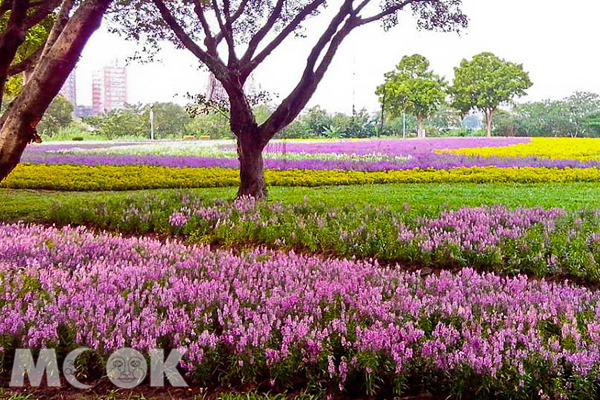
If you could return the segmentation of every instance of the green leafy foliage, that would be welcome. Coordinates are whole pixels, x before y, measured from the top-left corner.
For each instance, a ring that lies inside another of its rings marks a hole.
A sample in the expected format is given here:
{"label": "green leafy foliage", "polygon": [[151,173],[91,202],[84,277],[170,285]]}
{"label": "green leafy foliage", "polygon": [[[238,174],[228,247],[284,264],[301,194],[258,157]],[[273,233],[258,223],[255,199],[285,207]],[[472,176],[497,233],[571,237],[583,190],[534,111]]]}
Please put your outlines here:
{"label": "green leafy foliage", "polygon": [[419,131],[423,130],[422,121],[437,111],[440,106],[444,101],[446,94],[445,89],[447,85],[443,78],[435,74],[429,69],[430,63],[424,56],[417,54],[403,57],[395,70],[385,74],[385,82],[377,88],[376,92],[386,111],[394,117],[407,113],[414,115],[420,122]]}
{"label": "green leafy foliage", "polygon": [[463,59],[459,67],[455,68],[455,78],[450,90],[453,100],[453,106],[465,114],[473,109],[486,110],[496,110],[499,106],[525,94],[525,90],[532,86],[528,73],[523,70],[523,66],[499,58],[492,53],[485,52],[475,56],[471,61]]}
{"label": "green leafy foliage", "polygon": [[[38,24],[26,31],[24,41],[18,49],[17,53],[11,65],[16,65],[30,57],[44,46],[50,32],[55,21],[55,15],[53,14],[47,17]],[[23,82],[21,73],[8,78],[4,91],[4,95],[13,97],[20,92]],[[0,33],[4,31],[6,27],[10,13],[7,13],[0,17]]]}
{"label": "green leafy foliage", "polygon": [[73,105],[64,96],[58,96],[53,100],[39,124],[37,129],[40,134],[51,137],[61,130],[70,125],[73,120],[72,114],[74,109]]}
{"label": "green leafy foliage", "polygon": [[600,135],[600,96],[593,93],[577,92],[561,100],[546,100],[535,102],[529,102],[515,105],[509,112],[501,111],[496,112],[494,132],[498,135],[505,136],[564,136],[575,137]]}
{"label": "green leafy foliage", "polygon": [[464,114],[476,109],[485,113],[489,137],[491,135],[492,121],[493,115],[500,105],[508,103],[517,97],[523,96],[526,90],[532,86],[528,73],[523,70],[523,66],[518,64],[501,59],[488,51],[474,56],[472,60],[463,59],[459,67],[455,68],[454,82],[449,91],[452,97],[452,105]]}

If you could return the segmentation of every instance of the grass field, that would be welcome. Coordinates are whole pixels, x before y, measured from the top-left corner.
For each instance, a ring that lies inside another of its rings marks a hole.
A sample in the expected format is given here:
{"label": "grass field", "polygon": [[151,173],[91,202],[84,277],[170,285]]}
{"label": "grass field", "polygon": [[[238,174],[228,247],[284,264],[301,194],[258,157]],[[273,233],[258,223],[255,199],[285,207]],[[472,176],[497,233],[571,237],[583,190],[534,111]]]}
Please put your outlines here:
{"label": "grass field", "polygon": [[[385,205],[397,210],[402,209],[406,203],[413,208],[453,208],[500,204],[513,208],[518,207],[560,207],[570,210],[586,208],[600,208],[600,184],[592,183],[570,183],[566,184],[429,184],[364,185],[311,188],[301,187],[269,187],[269,201],[278,201],[286,203],[300,203],[305,197],[308,201],[336,205],[347,203],[356,204]],[[78,192],[1,189],[0,194],[0,218],[4,221],[18,219],[43,221],[52,204],[58,202],[75,204],[84,202],[100,203],[109,200],[135,197],[143,194],[166,195],[180,191],[176,189],[105,192]],[[189,189],[190,193],[200,194],[207,198],[234,199],[236,192],[236,188],[208,188],[204,189]]]}

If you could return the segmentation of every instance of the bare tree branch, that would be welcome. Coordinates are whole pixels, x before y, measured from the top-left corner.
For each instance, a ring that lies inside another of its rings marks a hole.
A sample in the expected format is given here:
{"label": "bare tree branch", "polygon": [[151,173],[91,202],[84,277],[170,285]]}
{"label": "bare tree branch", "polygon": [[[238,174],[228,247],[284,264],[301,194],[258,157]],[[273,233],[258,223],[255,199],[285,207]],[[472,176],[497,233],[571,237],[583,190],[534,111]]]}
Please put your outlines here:
{"label": "bare tree branch", "polygon": [[233,24],[243,13],[249,0],[242,0],[240,4],[235,12],[229,19],[231,24]]}
{"label": "bare tree branch", "polygon": [[247,78],[253,70],[295,30],[301,24],[303,20],[313,12],[317,10],[319,6],[323,4],[326,0],[314,0],[298,13],[294,19],[284,28],[280,32],[256,57],[249,62],[245,63],[242,73],[242,77]]}
{"label": "bare tree branch", "polygon": [[195,0],[194,10],[198,17],[204,31],[205,37],[204,41],[207,48],[207,52],[213,56],[218,57],[217,48],[218,43],[212,35],[208,22],[204,13],[204,9],[202,4],[202,0]]}
{"label": "bare tree branch", "polygon": [[[212,0],[213,9],[221,31],[226,42],[228,46],[228,66],[234,66],[238,61],[235,50],[235,45],[230,23],[224,22],[218,5],[217,0]],[[228,18],[226,12],[224,12],[226,20]],[[227,0],[224,1],[228,4]]]}
{"label": "bare tree branch", "polygon": [[[240,4],[234,13],[229,19],[229,22],[231,26],[241,17],[244,12],[249,1],[250,0],[242,0]],[[223,32],[220,31],[215,37],[215,40],[217,45],[221,42],[224,37]]]}
{"label": "bare tree branch", "polygon": [[[338,47],[343,39],[356,25],[357,20],[355,12],[352,8],[352,0],[345,0],[337,13],[332,19],[329,25],[317,42],[309,54],[303,74],[299,82],[289,95],[284,99],[280,105],[273,113],[259,128],[261,132],[261,139],[268,142],[277,131],[292,121],[300,110],[304,107],[314,92]],[[319,57],[323,50],[330,43],[338,43],[332,47],[330,47],[324,58],[318,69],[320,76],[315,73],[315,67]],[[339,27],[344,24],[341,29]]]}
{"label": "bare tree branch", "polygon": [[193,54],[203,63],[208,66],[219,80],[224,80],[228,79],[229,75],[226,68],[219,59],[212,56],[197,45],[185,31],[168,9],[162,0],[153,0],[161,15],[165,21],[173,31],[177,37],[188,50]]}
{"label": "bare tree branch", "polygon": [[408,5],[413,3],[424,2],[433,2],[437,0],[405,0],[405,1],[382,11],[381,12],[370,17],[360,19],[359,24],[360,25],[368,24],[369,23],[380,20],[385,17],[396,12],[401,10]]}
{"label": "bare tree branch", "polygon": [[69,15],[74,5],[75,0],[63,0],[59,13],[46,42],[44,46],[43,45],[42,57],[47,54],[50,49],[55,43],[58,38],[63,31],[69,20]]}
{"label": "bare tree branch", "polygon": [[265,23],[256,33],[251,39],[249,43],[246,51],[242,58],[242,63],[246,63],[250,61],[254,55],[257,48],[260,43],[272,28],[275,23],[280,16],[285,0],[278,0],[271,14]]}

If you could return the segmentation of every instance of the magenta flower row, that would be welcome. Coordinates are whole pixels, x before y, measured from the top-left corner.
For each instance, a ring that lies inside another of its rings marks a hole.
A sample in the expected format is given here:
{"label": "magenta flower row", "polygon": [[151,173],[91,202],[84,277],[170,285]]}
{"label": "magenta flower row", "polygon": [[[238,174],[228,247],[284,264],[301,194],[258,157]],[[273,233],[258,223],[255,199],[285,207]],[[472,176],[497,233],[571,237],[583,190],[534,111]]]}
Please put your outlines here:
{"label": "magenta flower row", "polygon": [[426,277],[370,262],[333,259],[256,249],[239,254],[200,246],[187,246],[177,242],[96,234],[84,228],[58,228],[35,225],[0,225],[0,339],[6,347],[16,337],[26,347],[57,346],[59,327],[72,331],[76,342],[106,352],[126,345],[145,350],[166,344],[187,349],[184,366],[191,371],[224,352],[236,360],[236,366],[276,370],[278,365],[295,365],[299,371],[316,366],[325,359],[327,374],[342,385],[349,374],[357,372],[380,373],[373,365],[391,365],[398,376],[411,370],[447,372],[468,370],[477,375],[503,381],[507,387],[518,387],[528,375],[545,365],[547,376],[593,376],[600,365],[600,294],[590,289],[532,279],[522,276],[509,278],[465,269],[456,274],[446,272]]}

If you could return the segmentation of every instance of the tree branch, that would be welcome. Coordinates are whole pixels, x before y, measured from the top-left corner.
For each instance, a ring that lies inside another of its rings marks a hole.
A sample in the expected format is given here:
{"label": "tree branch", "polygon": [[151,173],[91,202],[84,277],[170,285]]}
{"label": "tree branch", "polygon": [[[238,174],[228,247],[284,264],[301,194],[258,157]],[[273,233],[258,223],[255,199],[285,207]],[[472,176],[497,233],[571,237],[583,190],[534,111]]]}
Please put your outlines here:
{"label": "tree branch", "polygon": [[405,0],[405,1],[380,12],[370,17],[360,19],[358,24],[361,25],[367,24],[372,22],[377,21],[389,15],[401,10],[408,5],[413,3],[424,2],[433,2],[437,0]]}
{"label": "tree branch", "polygon": [[8,76],[12,76],[16,75],[25,71],[31,70],[36,64],[40,57],[44,48],[44,45],[37,49],[37,50],[24,60],[10,67],[8,72]]}
{"label": "tree branch", "polygon": [[253,70],[295,30],[305,18],[317,9],[321,5],[326,1],[324,0],[314,0],[302,9],[290,23],[284,28],[280,32],[254,59],[243,66],[242,77],[247,78]]}
{"label": "tree branch", "polygon": [[69,16],[70,12],[74,6],[75,0],[63,0],[59,13],[46,42],[43,48],[42,52],[41,57],[44,57],[50,49],[55,43],[58,38],[63,31],[69,20]]}
{"label": "tree branch", "polygon": [[[248,4],[249,0],[242,0],[242,1],[234,13],[229,19],[229,22],[231,26],[242,16],[245,10],[246,5]],[[223,32],[219,32],[215,37],[215,40],[217,45],[221,42],[224,37]]]}
{"label": "tree branch", "polygon": [[242,63],[248,63],[252,58],[257,48],[260,43],[271,29],[281,14],[281,11],[286,0],[278,0],[271,14],[264,25],[260,28],[252,38],[249,43],[246,51],[242,58]]}
{"label": "tree branch", "polygon": [[[268,142],[274,134],[293,120],[307,103],[316,89],[340,44],[345,37],[357,24],[358,20],[355,12],[352,8],[352,0],[345,0],[337,14],[333,18],[330,23],[309,54],[304,72],[299,82],[293,90],[273,113],[259,128],[261,135],[261,140]],[[329,43],[329,48],[315,73],[315,66],[322,51]]]}
{"label": "tree branch", "polygon": [[24,29],[27,30],[38,24],[48,16],[52,11],[58,7],[61,2],[60,0],[49,0],[39,5],[40,9],[28,17],[24,22]]}
{"label": "tree branch", "polygon": [[207,48],[208,53],[214,56],[218,56],[217,49],[217,44],[218,44],[213,36],[211,30],[203,10],[202,0],[195,0],[194,10],[197,15],[199,19],[205,34],[205,38],[204,42]]}
{"label": "tree branch", "polygon": [[[235,65],[238,61],[235,50],[235,46],[231,26],[229,23],[223,21],[218,5],[217,0],[212,0],[213,9],[221,31],[227,43],[228,47],[228,64],[230,67]],[[228,4],[228,0],[224,0],[224,4]],[[225,13],[225,18],[228,19],[227,13]]]}
{"label": "tree branch", "polygon": [[162,0],[153,0],[162,17],[185,47],[203,63],[208,66],[219,80],[226,79],[228,78],[228,73],[225,67],[219,59],[210,55],[194,42],[170,12]]}

